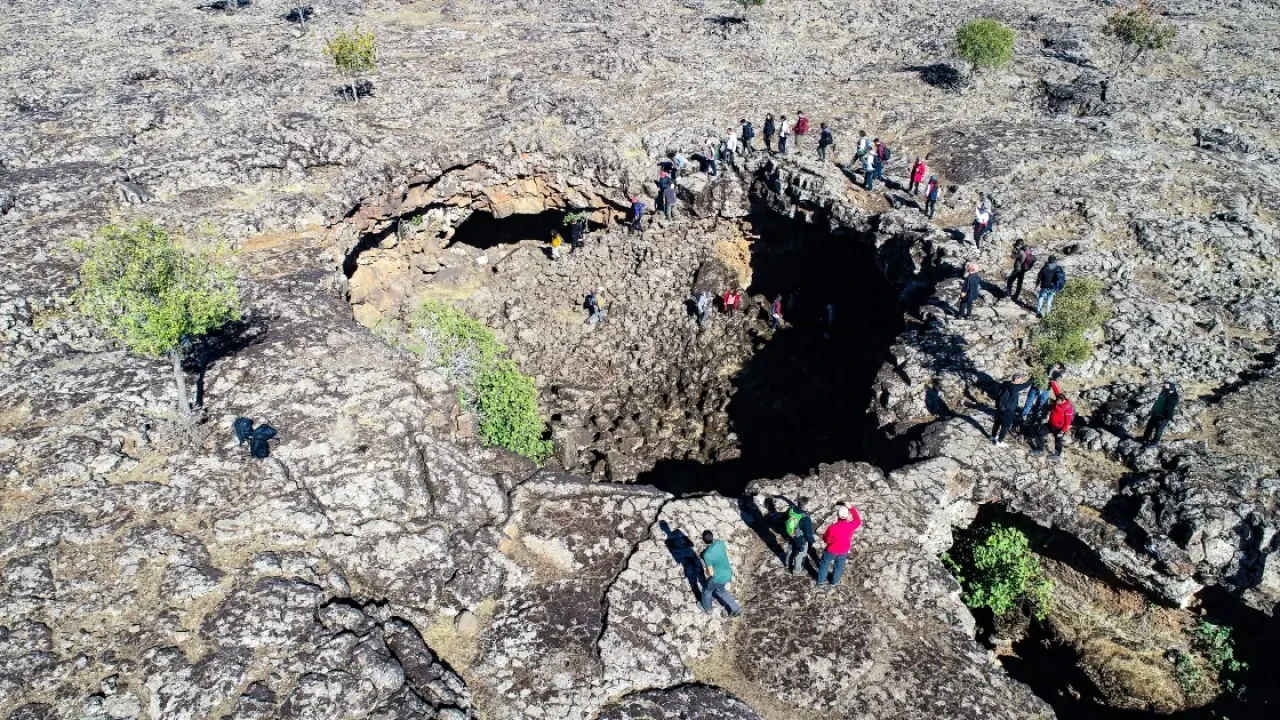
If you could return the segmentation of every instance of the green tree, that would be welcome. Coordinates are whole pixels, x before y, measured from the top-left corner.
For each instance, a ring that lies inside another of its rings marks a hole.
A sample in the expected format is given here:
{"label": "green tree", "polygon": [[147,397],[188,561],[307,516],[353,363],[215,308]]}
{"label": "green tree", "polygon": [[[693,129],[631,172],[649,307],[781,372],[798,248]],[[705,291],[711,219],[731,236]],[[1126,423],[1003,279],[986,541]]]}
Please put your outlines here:
{"label": "green tree", "polygon": [[356,31],[341,31],[325,45],[324,52],[332,61],[338,74],[346,79],[354,102],[358,102],[357,77],[362,73],[376,69],[376,36],[372,33],[363,33]]}
{"label": "green tree", "polygon": [[998,524],[992,525],[959,542],[954,554],[943,554],[943,560],[962,586],[964,600],[969,607],[990,609],[995,616],[1002,616],[1015,609],[1025,607],[1036,619],[1043,619],[1051,608],[1054,583],[1044,572],[1037,557],[1030,549],[1028,537],[1018,529]]}
{"label": "green tree", "polygon": [[1147,0],[1139,0],[1137,6],[1130,10],[1117,12],[1109,17],[1104,28],[1104,33],[1117,39],[1128,48],[1128,53],[1122,53],[1122,60],[1116,71],[1123,71],[1131,67],[1144,52],[1164,50],[1171,45],[1177,34],[1177,28],[1157,18],[1151,9]]}
{"label": "green tree", "polygon": [[1089,336],[1111,317],[1112,309],[1101,296],[1101,282],[1092,278],[1071,278],[1056,296],[1052,311],[1032,330],[1033,346],[1038,359],[1037,370],[1057,363],[1072,364],[1085,362],[1092,357],[1094,346]]}
{"label": "green tree", "polygon": [[1011,61],[1016,34],[1014,30],[995,20],[989,19],[981,19],[968,22],[956,30],[956,50],[959,57],[970,65],[970,76],[979,68],[993,70],[1003,68]]}
{"label": "green tree", "polygon": [[513,359],[502,359],[482,370],[476,379],[474,390],[474,404],[479,420],[479,434],[484,443],[505,448],[540,463],[550,456],[553,442],[544,438],[545,426],[538,412],[537,392],[532,378],[522,374]]}
{"label": "green tree", "polygon": [[92,238],[77,245],[85,255],[79,271],[80,284],[75,296],[79,311],[98,322],[131,352],[152,357],[168,356],[172,360],[177,410],[183,416],[191,410],[181,363],[183,340],[196,339],[241,316],[234,270],[222,261],[220,247],[191,248],[180,245],[163,227],[144,219],[129,227],[105,226]]}

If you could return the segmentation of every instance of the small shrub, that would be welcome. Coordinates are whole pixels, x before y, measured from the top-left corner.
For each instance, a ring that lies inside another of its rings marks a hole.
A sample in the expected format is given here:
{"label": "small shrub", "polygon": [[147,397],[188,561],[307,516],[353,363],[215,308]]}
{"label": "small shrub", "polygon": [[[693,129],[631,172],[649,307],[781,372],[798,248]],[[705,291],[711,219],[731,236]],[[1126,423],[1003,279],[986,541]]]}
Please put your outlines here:
{"label": "small shrub", "polygon": [[1206,692],[1207,677],[1204,672],[1202,663],[1194,657],[1185,653],[1177,652],[1174,664],[1174,679],[1185,696],[1189,698],[1197,697]]}
{"label": "small shrub", "polygon": [[576,212],[567,213],[563,219],[563,225],[570,226],[581,220],[586,221],[588,218],[588,213],[585,211],[574,211]]}
{"label": "small shrub", "polygon": [[[390,343],[444,366],[459,390],[460,402],[478,415],[480,439],[487,444],[501,447],[541,463],[552,453],[552,442],[544,439],[545,425],[538,413],[537,392],[532,379],[522,374],[514,361],[501,357],[507,351],[491,329],[452,306],[438,300],[426,300],[410,318],[408,337]],[[375,332],[381,336],[395,332],[394,328],[385,331],[381,324]]]}
{"label": "small shrub", "polygon": [[995,20],[983,19],[968,22],[956,31],[956,44],[957,54],[975,70],[979,68],[993,70],[1003,68],[1011,61],[1016,34],[1014,30]]}
{"label": "small shrub", "polygon": [[1171,45],[1177,34],[1177,28],[1156,18],[1146,0],[1140,0],[1137,6],[1131,10],[1118,12],[1108,17],[1103,33],[1114,37],[1129,48],[1129,52],[1122,59],[1120,69],[1126,69],[1145,52],[1163,50]]}
{"label": "small shrub", "polygon": [[474,404],[479,420],[479,431],[481,438],[486,444],[500,446],[540,463],[551,455],[552,442],[544,438],[545,426],[538,413],[537,392],[532,379],[522,374],[514,361],[503,359],[484,369],[476,379],[474,390]]}
{"label": "small shrub", "polygon": [[325,45],[324,52],[332,61],[337,72],[347,80],[354,102],[358,102],[357,76],[362,73],[374,70],[376,66],[376,36],[372,33],[349,32],[341,31]]}
{"label": "small shrub", "polygon": [[128,351],[152,357],[168,356],[172,360],[179,415],[191,411],[181,366],[182,342],[196,339],[240,317],[240,301],[233,268],[223,262],[224,249],[217,244],[201,247],[184,247],[162,227],[146,219],[127,227],[106,225],[93,238],[75,244],[75,248],[86,254],[78,272],[80,284],[74,300],[79,311],[99,323],[111,336],[119,340]]}
{"label": "small shrub", "polygon": [[1092,357],[1094,345],[1087,337],[1111,317],[1111,308],[1101,296],[1101,282],[1091,278],[1073,278],[1068,281],[1061,292],[1055,297],[1053,309],[1033,330],[1033,344],[1038,360],[1037,365],[1042,368],[1058,363],[1073,364],[1085,362]]}
{"label": "small shrub", "polygon": [[1201,620],[1196,626],[1193,636],[1193,648],[1205,659],[1212,670],[1225,680],[1224,676],[1242,672],[1248,668],[1247,664],[1235,658],[1234,638],[1230,627],[1217,625]]}
{"label": "small shrub", "polygon": [[1045,575],[1038,559],[1030,549],[1026,535],[1015,528],[994,524],[987,529],[960,543],[955,555],[944,554],[942,559],[961,585],[965,603],[974,608],[989,608],[997,618],[1019,608],[1025,608],[1035,619],[1043,619],[1052,607],[1053,581]]}

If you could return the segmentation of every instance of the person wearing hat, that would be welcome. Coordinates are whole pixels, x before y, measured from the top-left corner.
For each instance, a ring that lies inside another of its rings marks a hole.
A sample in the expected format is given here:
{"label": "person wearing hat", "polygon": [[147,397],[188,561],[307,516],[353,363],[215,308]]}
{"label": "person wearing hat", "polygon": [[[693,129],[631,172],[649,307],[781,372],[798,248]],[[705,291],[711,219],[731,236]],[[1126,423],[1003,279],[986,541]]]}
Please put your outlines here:
{"label": "person wearing hat", "polygon": [[1166,381],[1163,385],[1162,389],[1151,410],[1143,438],[1144,447],[1151,447],[1160,444],[1163,431],[1168,422],[1174,419],[1180,397],[1175,384],[1171,381]]}
{"label": "person wearing hat", "polygon": [[823,536],[825,550],[819,566],[816,585],[820,587],[827,583],[830,573],[830,586],[838,585],[843,573],[851,547],[852,536],[861,527],[861,519],[857,509],[851,506],[837,505],[837,521],[827,528]]}

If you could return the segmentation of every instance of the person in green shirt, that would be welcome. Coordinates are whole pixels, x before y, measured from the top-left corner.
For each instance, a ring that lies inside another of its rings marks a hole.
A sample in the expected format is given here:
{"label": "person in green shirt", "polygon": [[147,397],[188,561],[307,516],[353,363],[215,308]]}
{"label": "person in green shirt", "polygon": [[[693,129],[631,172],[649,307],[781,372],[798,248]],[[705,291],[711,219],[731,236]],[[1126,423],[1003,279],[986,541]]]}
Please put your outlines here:
{"label": "person in green shirt", "polygon": [[727,553],[727,548],[723,540],[717,540],[711,530],[703,531],[702,539],[707,545],[701,556],[707,577],[701,593],[700,606],[703,612],[708,614],[712,611],[713,599],[718,597],[726,607],[732,617],[739,617],[742,613],[741,608],[726,586],[731,581],[733,576]]}

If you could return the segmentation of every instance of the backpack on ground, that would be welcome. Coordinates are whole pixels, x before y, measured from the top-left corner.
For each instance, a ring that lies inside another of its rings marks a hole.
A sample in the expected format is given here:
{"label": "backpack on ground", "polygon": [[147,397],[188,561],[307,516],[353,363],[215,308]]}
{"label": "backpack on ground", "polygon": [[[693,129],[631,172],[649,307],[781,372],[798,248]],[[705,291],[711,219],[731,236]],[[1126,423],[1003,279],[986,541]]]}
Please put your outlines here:
{"label": "backpack on ground", "polygon": [[787,537],[795,537],[798,532],[802,521],[806,514],[793,507],[788,509],[787,515],[784,526],[784,530]]}

